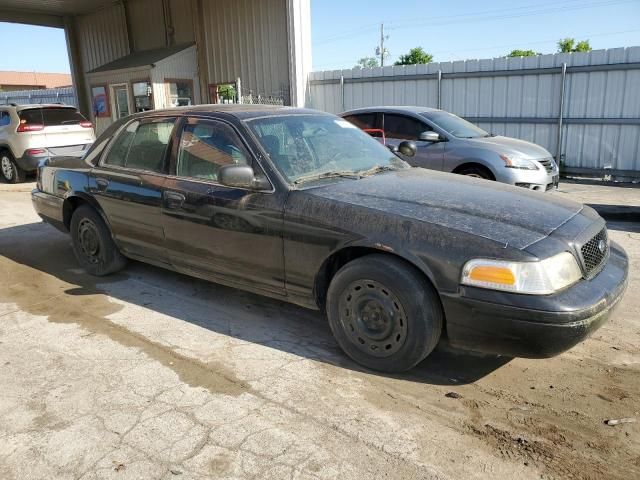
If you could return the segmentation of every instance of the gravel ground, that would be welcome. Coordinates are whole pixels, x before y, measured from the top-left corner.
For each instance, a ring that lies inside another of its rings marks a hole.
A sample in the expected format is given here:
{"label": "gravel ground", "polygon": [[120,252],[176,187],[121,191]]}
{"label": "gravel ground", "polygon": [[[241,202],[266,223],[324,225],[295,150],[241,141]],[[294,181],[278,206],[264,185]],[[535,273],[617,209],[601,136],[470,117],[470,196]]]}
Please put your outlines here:
{"label": "gravel ground", "polygon": [[[90,277],[77,267],[67,236],[40,222],[30,206],[29,188],[13,189],[0,185],[0,391],[0,479],[119,479],[290,478],[299,479],[426,478],[566,478],[621,479],[640,478],[640,423],[605,426],[606,418],[640,417],[640,280],[640,224],[610,223],[610,236],[625,247],[632,260],[630,289],[610,321],[589,339],[563,355],[547,360],[512,359],[465,354],[441,348],[408,374],[390,376],[362,370],[340,352],[320,314],[134,262],[122,273],[102,280]],[[558,194],[600,204],[640,205],[640,189],[594,185],[563,184]]]}

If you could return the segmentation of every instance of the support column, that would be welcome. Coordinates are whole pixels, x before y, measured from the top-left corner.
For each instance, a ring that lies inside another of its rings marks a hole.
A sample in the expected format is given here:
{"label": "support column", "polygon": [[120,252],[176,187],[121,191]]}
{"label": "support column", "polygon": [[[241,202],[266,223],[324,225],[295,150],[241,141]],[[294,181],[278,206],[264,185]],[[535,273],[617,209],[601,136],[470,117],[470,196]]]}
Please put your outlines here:
{"label": "support column", "polygon": [[89,94],[83,69],[77,37],[76,25],[74,17],[68,16],[64,16],[64,27],[68,53],[73,85],[78,103],[78,107],[81,113],[87,118],[93,119],[93,115],[92,108],[89,101]]}
{"label": "support column", "polygon": [[292,106],[301,107],[305,107],[308,85],[308,74],[310,73],[312,64],[311,47],[311,25],[310,0],[287,0],[288,48],[289,60],[290,101]]}

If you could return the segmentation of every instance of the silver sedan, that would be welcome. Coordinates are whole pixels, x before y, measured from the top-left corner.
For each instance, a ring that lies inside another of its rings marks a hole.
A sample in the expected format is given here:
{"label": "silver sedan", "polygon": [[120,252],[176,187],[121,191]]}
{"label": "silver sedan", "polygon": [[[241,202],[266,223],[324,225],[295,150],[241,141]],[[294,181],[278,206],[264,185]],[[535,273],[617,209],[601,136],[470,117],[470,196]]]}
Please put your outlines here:
{"label": "silver sedan", "polygon": [[508,137],[492,135],[473,124],[449,112],[425,107],[371,107],[343,112],[341,116],[360,128],[379,138],[386,144],[395,146],[404,140],[414,140],[417,147],[417,154],[413,157],[405,157],[406,161],[414,166],[484,178],[522,187],[537,191],[546,191],[557,187],[559,175],[558,167],[552,156],[546,149],[530,142]]}

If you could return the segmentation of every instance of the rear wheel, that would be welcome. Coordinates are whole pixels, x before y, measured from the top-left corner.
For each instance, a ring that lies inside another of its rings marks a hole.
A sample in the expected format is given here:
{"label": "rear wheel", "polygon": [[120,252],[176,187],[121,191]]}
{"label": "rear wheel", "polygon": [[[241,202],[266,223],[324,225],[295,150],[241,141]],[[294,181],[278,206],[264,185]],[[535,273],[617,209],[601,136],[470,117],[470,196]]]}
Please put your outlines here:
{"label": "rear wheel", "polygon": [[490,180],[495,180],[495,179],[491,172],[486,168],[479,165],[477,166],[471,166],[465,167],[456,173],[476,178],[480,178]]}
{"label": "rear wheel", "polygon": [[341,348],[355,361],[371,369],[389,372],[401,372],[410,369],[422,360],[435,348],[441,335],[443,317],[439,299],[433,287],[417,270],[398,259],[378,254],[365,256],[348,263],[337,272],[330,285],[327,296],[327,314],[332,331]]}
{"label": "rear wheel", "polygon": [[70,226],[74,252],[76,257],[83,268],[92,275],[102,276],[117,272],[126,266],[126,259],[119,251],[112,238],[109,229],[98,212],[88,205],[81,205],[73,214]]}
{"label": "rear wheel", "polygon": [[21,183],[25,181],[25,173],[17,164],[12,154],[6,150],[0,151],[0,173],[4,181],[8,183]]}

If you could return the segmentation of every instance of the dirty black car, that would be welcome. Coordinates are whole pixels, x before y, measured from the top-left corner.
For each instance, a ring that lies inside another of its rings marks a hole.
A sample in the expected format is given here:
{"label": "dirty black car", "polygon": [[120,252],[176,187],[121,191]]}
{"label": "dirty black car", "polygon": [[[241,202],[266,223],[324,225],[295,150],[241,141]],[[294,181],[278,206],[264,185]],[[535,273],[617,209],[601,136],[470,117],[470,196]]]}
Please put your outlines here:
{"label": "dirty black car", "polygon": [[[336,116],[305,109],[240,105],[191,107],[148,112],[120,120],[106,130],[83,159],[55,158],[40,166],[37,189],[32,192],[33,206],[44,220],[71,234],[74,252],[81,265],[92,275],[106,275],[122,269],[130,258],[326,312],[332,332],[342,349],[359,364],[382,371],[404,371],[418,364],[444,338],[454,347],[496,354],[541,358],[555,355],[578,343],[603,324],[620,299],[627,284],[628,260],[624,250],[608,238],[605,222],[592,208],[551,195],[543,197],[515,187],[407,166],[398,156],[365,133]],[[403,144],[403,153],[412,152],[412,144]]]}

